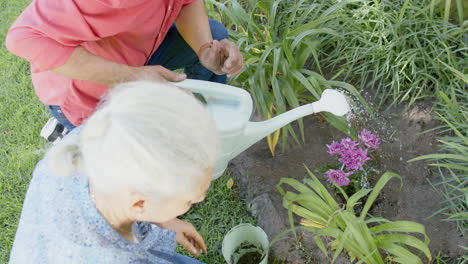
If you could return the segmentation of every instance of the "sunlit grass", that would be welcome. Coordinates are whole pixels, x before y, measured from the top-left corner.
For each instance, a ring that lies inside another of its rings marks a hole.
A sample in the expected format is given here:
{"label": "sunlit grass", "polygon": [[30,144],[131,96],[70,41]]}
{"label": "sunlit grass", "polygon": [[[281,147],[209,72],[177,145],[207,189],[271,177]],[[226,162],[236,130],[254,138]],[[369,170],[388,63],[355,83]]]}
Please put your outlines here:
{"label": "sunlit grass", "polygon": [[381,106],[388,98],[397,103],[405,101],[412,103],[418,100],[436,97],[440,90],[452,96],[454,89],[463,87],[463,82],[453,76],[452,72],[443,63],[459,70],[464,66],[462,58],[468,57],[468,49],[463,41],[464,28],[452,25],[444,21],[430,18],[428,8],[411,1],[405,1],[403,5],[396,1],[386,1],[379,2],[361,1],[356,5],[343,12],[342,21],[342,28],[333,28],[344,35],[324,57],[324,64],[338,71],[343,71],[345,80],[356,82],[360,88],[377,90]]}
{"label": "sunlit grass", "polygon": [[[7,30],[11,24],[30,1],[26,0],[18,0],[12,1],[0,0],[0,74],[1,78],[0,87],[0,231],[0,263],[7,263],[22,207],[23,200],[35,165],[49,146],[39,135],[40,130],[50,116],[35,94],[30,80],[29,63],[9,53],[3,45]],[[223,176],[214,183],[205,202],[195,207],[186,217],[200,230],[208,246],[209,254],[201,259],[206,263],[223,263],[223,259],[220,253],[220,247],[223,236],[231,227],[243,222],[253,223],[255,221],[250,216],[243,201],[238,198],[235,191],[226,189],[227,176]]]}

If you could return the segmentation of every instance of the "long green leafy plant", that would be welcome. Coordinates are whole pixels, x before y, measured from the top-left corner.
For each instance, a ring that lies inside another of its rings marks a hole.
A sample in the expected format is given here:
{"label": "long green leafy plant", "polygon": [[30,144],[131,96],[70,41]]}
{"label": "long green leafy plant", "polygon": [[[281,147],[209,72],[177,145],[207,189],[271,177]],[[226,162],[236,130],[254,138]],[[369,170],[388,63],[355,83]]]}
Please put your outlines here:
{"label": "long green leafy plant", "polygon": [[[467,185],[468,181],[468,99],[468,93],[467,89],[459,89],[455,91],[457,96],[451,97],[441,91],[439,95],[438,118],[443,125],[439,129],[444,135],[438,139],[441,149],[441,153],[426,155],[412,159],[408,162],[423,160],[430,160],[435,161],[429,165],[441,168],[440,173],[442,181],[434,184],[435,189],[440,192],[445,199],[445,207],[437,213],[442,212],[447,215],[449,221],[455,221],[459,230],[465,237],[468,232],[468,189]],[[447,66],[452,70],[456,77],[462,80],[468,86],[468,75]],[[456,98],[466,98],[459,100]]]}
{"label": "long green leafy plant", "polygon": [[462,24],[464,20],[468,20],[468,3],[461,0],[429,0],[427,1],[430,6],[430,10],[431,18],[436,17],[437,13],[439,13],[439,16],[443,18],[446,22],[453,21],[459,24]]}
{"label": "long green leafy plant", "polygon": [[[336,87],[346,90],[357,98],[365,105],[365,101],[353,86],[344,82],[328,80],[321,74],[319,58],[323,45],[331,40],[342,36],[326,25],[335,21],[339,10],[345,7],[349,0],[325,8],[320,4],[302,0],[275,0],[271,1],[261,0],[245,1],[239,2],[235,0],[218,1],[208,0],[207,5],[214,15],[219,12],[221,20],[231,29],[231,36],[237,43],[244,56],[246,66],[244,72],[234,81],[251,92],[259,112],[264,119],[299,106],[319,99],[323,90],[329,88]],[[326,114],[325,118],[334,126],[347,133],[348,127],[345,119]],[[288,135],[292,135],[299,143],[299,138],[290,126],[286,126],[282,131],[284,149]],[[304,139],[303,120],[298,120],[302,139]],[[316,66],[316,71],[311,70],[312,64]]]}
{"label": "long green leafy plant", "polygon": [[[397,221],[393,222],[383,218],[369,216],[368,212],[382,189],[391,178],[401,178],[398,174],[387,172],[382,175],[373,189],[362,189],[349,198],[343,191],[347,203],[342,207],[338,203],[312,172],[306,168],[311,178],[305,179],[303,183],[291,178],[282,178],[277,187],[283,197],[283,206],[287,209],[291,226],[295,231],[294,214],[303,217],[301,228],[308,230],[315,234],[314,238],[318,247],[327,255],[330,248],[333,252],[332,263],[337,259],[341,252],[346,251],[352,260],[358,263],[380,264],[389,263],[424,263],[421,258],[407,248],[411,247],[423,253],[427,259],[431,261],[431,254],[428,247],[429,241],[424,226],[418,223],[407,221]],[[354,209],[360,199],[369,195],[359,216],[356,215]],[[408,233],[417,233],[423,236],[423,241]],[[329,249],[325,245],[324,240],[330,240]],[[288,188],[284,188],[286,184]]]}
{"label": "long green leafy plant", "polygon": [[327,67],[343,73],[345,80],[356,83],[358,87],[364,88],[375,89],[381,98],[380,105],[390,98],[396,102],[408,101],[412,103],[419,99],[432,98],[441,91],[453,96],[453,89],[463,87],[463,81],[453,77],[451,72],[444,64],[459,70],[465,66],[468,52],[463,36],[467,31],[468,24],[457,26],[448,23],[431,15],[431,11],[429,6],[420,1],[401,1],[383,0],[379,1],[363,0],[357,4],[349,5],[347,9],[342,9],[340,18],[342,23],[332,28],[335,32],[339,32],[342,37],[335,42],[331,42],[321,61]]}

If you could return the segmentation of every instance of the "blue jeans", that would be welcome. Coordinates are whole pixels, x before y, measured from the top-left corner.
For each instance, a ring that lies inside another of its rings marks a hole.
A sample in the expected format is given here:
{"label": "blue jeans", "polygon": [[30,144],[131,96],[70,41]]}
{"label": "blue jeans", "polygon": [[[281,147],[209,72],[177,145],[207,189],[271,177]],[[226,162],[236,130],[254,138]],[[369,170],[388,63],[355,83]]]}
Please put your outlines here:
{"label": "blue jeans", "polygon": [[53,105],[46,105],[46,107],[49,112],[53,117],[57,119],[57,121],[61,124],[69,131],[73,130],[75,127],[66,117],[59,106]]}
{"label": "blue jeans", "polygon": [[[175,25],[172,25],[162,43],[148,61],[147,65],[160,65],[171,70],[174,70],[183,68],[188,78],[193,79],[209,81],[221,83],[226,83],[227,79],[226,75],[217,75],[209,70],[202,66],[195,51],[192,50],[179,33]],[[70,131],[74,129],[75,127],[64,115],[59,106],[46,106],[51,115],[57,119],[62,125]],[[220,40],[228,38],[228,32],[224,25],[217,21],[210,19],[209,23],[212,33],[213,39]]]}
{"label": "blue jeans", "polygon": [[[148,65],[160,65],[171,70],[174,70],[184,68],[184,72],[187,74],[187,78],[192,79],[202,80],[216,82],[225,84],[227,79],[226,75],[217,75],[202,66],[198,59],[197,55],[185,41],[179,33],[175,25],[172,25],[167,34],[163,42],[152,56],[148,62]],[[224,25],[215,20],[209,19],[209,23],[211,30],[213,39],[220,40],[228,38],[228,32]]]}

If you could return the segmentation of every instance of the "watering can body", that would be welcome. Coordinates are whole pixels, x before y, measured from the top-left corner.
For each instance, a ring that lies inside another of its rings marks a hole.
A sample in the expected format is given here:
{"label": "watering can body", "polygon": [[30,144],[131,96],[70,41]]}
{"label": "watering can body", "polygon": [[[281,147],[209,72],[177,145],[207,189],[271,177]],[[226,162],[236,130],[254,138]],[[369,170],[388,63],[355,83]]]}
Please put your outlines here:
{"label": "watering can body", "polygon": [[205,81],[187,79],[173,84],[181,88],[186,89],[196,94],[201,95],[206,103],[206,108],[214,120],[221,142],[221,153],[213,173],[213,178],[216,179],[222,175],[228,165],[229,161],[258,141],[293,121],[316,112],[325,111],[331,112],[337,115],[343,115],[349,111],[349,107],[344,96],[337,91],[328,89],[323,92],[321,100],[316,102],[298,107],[271,119],[259,122],[249,122],[253,109],[253,103],[250,94],[246,91],[242,89],[228,85]]}
{"label": "watering can body", "polygon": [[206,108],[212,117],[215,123],[221,143],[221,153],[213,172],[213,178],[215,179],[221,176],[227,167],[230,160],[238,155],[239,145],[252,113],[253,103],[250,95],[246,90],[231,86],[207,81],[191,80],[189,79],[181,82],[173,83],[178,87],[189,90],[194,93],[201,95],[206,103]]}

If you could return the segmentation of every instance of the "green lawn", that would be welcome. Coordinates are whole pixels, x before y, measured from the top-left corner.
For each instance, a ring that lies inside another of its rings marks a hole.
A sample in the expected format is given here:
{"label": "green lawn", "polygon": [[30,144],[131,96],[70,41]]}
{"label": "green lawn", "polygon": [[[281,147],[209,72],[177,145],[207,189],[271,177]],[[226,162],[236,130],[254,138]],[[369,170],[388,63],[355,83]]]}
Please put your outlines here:
{"label": "green lawn", "polygon": [[13,1],[0,0],[0,40],[1,44],[0,53],[0,72],[1,76],[0,89],[0,209],[0,263],[6,263],[13,240],[19,215],[21,211],[22,203],[30,178],[31,172],[46,146],[43,140],[39,136],[40,127],[47,119],[47,114],[44,107],[40,103],[33,91],[29,75],[29,67],[26,62],[8,53],[4,46],[5,35],[9,26],[28,2],[23,0]]}
{"label": "green lawn", "polygon": [[[23,60],[9,53],[5,48],[4,43],[6,32],[15,19],[30,1],[24,0],[0,0],[0,74],[1,78],[0,87],[0,230],[0,263],[7,263],[9,256],[9,252],[12,245],[24,197],[34,166],[49,146],[39,135],[40,129],[49,117],[45,109],[34,93],[30,79],[29,64]],[[226,186],[228,176],[223,176],[213,184],[206,201],[190,211],[187,217],[200,231],[206,242],[209,250],[209,254],[200,259],[207,263],[222,263],[223,259],[220,252],[223,235],[233,226],[243,222],[253,223],[253,219],[249,216],[245,204],[237,196],[234,190],[229,190]]]}

